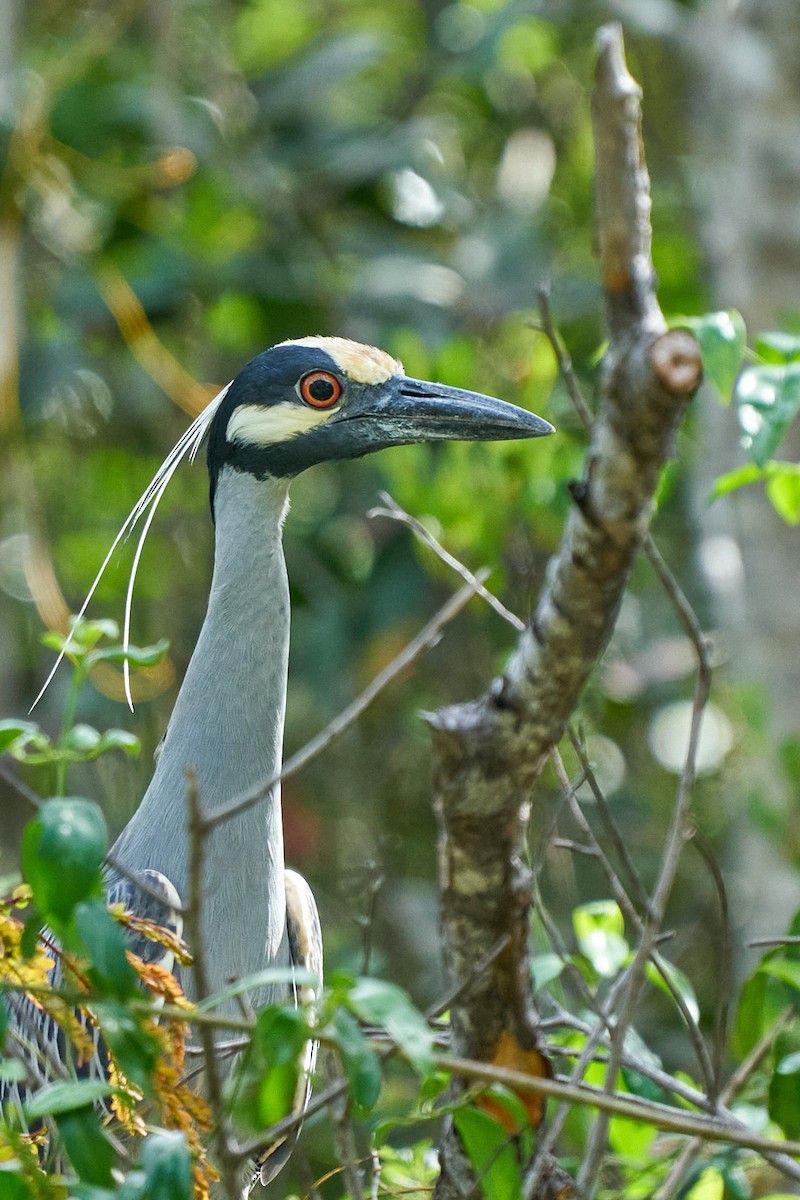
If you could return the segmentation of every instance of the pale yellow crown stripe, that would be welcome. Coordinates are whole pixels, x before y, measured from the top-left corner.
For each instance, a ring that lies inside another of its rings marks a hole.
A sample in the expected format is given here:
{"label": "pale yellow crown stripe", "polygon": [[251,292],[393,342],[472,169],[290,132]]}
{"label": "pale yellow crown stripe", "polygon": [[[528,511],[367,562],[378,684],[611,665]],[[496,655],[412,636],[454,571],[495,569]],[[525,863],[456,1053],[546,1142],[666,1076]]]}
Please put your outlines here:
{"label": "pale yellow crown stripe", "polygon": [[267,406],[255,405],[241,405],[234,410],[227,424],[227,440],[239,443],[261,445],[268,445],[287,441],[326,422],[336,409],[318,410],[292,402],[285,402]]}
{"label": "pale yellow crown stripe", "polygon": [[341,370],[354,382],[370,385],[385,382],[394,376],[404,374],[403,364],[378,348],[339,337],[310,336],[279,343],[283,345],[293,345],[319,348],[329,355]]}

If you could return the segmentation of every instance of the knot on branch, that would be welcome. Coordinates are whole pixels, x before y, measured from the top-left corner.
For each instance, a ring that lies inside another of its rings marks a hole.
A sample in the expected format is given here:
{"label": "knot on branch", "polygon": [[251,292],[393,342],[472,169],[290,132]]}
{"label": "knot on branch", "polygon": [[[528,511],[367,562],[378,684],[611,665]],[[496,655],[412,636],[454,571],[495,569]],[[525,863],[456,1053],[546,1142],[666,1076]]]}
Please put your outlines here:
{"label": "knot on branch", "polygon": [[696,391],[702,379],[703,370],[699,346],[693,335],[686,330],[672,329],[661,335],[650,348],[650,361],[655,375],[667,391],[680,398],[689,397]]}

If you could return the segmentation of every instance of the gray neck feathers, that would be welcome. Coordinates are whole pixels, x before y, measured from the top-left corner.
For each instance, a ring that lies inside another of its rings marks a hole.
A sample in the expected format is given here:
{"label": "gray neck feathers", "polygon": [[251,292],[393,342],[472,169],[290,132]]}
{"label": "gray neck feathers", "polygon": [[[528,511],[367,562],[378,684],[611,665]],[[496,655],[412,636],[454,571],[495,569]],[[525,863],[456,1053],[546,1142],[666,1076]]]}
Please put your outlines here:
{"label": "gray neck feathers", "polygon": [[[286,480],[260,481],[225,466],[219,476],[215,498],[216,535],[215,564],[207,614],[172,715],[153,778],[140,807],[120,837],[113,851],[130,869],[157,868],[170,878],[183,898],[187,899],[186,769],[197,770],[201,806],[213,809],[278,771],[281,762],[289,640],[289,595],[280,532],[288,504]],[[215,989],[285,958],[284,860],[279,787],[267,800],[215,829],[207,843],[203,888],[203,921],[211,986]]]}

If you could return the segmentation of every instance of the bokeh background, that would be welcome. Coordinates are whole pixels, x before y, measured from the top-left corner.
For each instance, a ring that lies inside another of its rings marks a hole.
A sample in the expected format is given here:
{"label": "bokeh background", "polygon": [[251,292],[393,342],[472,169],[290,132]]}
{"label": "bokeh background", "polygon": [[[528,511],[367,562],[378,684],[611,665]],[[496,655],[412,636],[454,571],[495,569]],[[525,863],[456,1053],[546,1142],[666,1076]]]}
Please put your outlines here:
{"label": "bokeh background", "polygon": [[[549,417],[560,435],[531,445],[408,447],[362,462],[316,468],[295,482],[285,541],[294,609],[286,751],[298,749],[395,655],[458,583],[399,525],[365,516],[384,487],[472,567],[490,566],[491,584],[522,617],[529,613],[569,504],[566,482],[580,472],[584,439],[536,321],[537,285],[551,279],[553,309],[588,396],[594,396],[604,331],[592,236],[591,84],[594,29],[610,16],[623,19],[632,69],[645,88],[645,134],[654,193],[655,259],[668,315],[737,306],[753,328],[797,328],[800,16],[793,2],[526,0],[119,0],[115,3],[3,0],[0,21],[0,716],[24,716],[53,659],[38,638],[78,607],[117,529],[193,412],[248,359],[274,341],[310,333],[340,334],[380,345],[403,360],[409,373],[494,393]],[[720,862],[730,891],[738,975],[753,961],[747,938],[783,930],[799,899],[796,790],[800,769],[800,616],[797,530],[781,521],[756,487],[709,507],[712,479],[743,460],[735,414],[704,388],[663,485],[656,537],[716,643],[715,688],[697,800],[698,822]],[[284,788],[287,855],[312,881],[323,914],[329,965],[360,969],[367,924],[372,968],[401,982],[423,1006],[440,992],[428,740],[417,711],[477,694],[504,662],[513,632],[476,600],[424,662],[381,697],[359,724]],[[611,647],[588,689],[581,716],[606,794],[645,879],[658,857],[680,766],[680,723],[692,691],[693,657],[648,569],[639,565]],[[82,694],[79,716],[100,728],[123,724],[143,740],[139,760],[108,757],[71,773],[70,790],[97,798],[116,831],[137,804],[204,613],[213,548],[203,464],[178,472],[155,521],[138,577],[132,633],[140,645],[169,637],[169,658],[135,678],[136,713],[127,714],[117,674],[99,676]],[[719,902],[706,866],[689,850],[672,907],[670,956],[691,978],[707,1016],[719,982]],[[587,864],[554,847],[546,853],[545,898],[569,940],[574,905],[607,895],[607,883]],[[26,805],[0,779],[0,875],[13,879]],[[90,611],[120,619],[132,548],[116,556]],[[674,1067],[682,1055],[665,1000],[651,998],[649,1033]],[[57,731],[68,685],[62,669],[36,711],[44,728]],[[537,791],[533,842],[547,830],[557,791],[548,778]],[[43,795],[53,785],[41,768],[20,772]]]}

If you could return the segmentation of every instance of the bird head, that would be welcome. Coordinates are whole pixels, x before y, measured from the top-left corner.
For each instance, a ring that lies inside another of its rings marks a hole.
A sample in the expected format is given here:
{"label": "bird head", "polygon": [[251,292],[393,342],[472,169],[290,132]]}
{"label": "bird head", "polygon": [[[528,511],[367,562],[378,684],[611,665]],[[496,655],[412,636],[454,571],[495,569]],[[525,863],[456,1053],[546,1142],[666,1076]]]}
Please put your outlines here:
{"label": "bird head", "polygon": [[292,477],[311,466],[326,461],[359,457],[394,445],[443,440],[489,441],[535,437],[553,433],[553,427],[540,417],[504,401],[446,385],[408,378],[401,363],[379,349],[337,337],[308,337],[276,345],[250,361],[234,379],[219,403],[210,428],[208,452],[212,499],[218,474],[224,465],[260,477]]}

